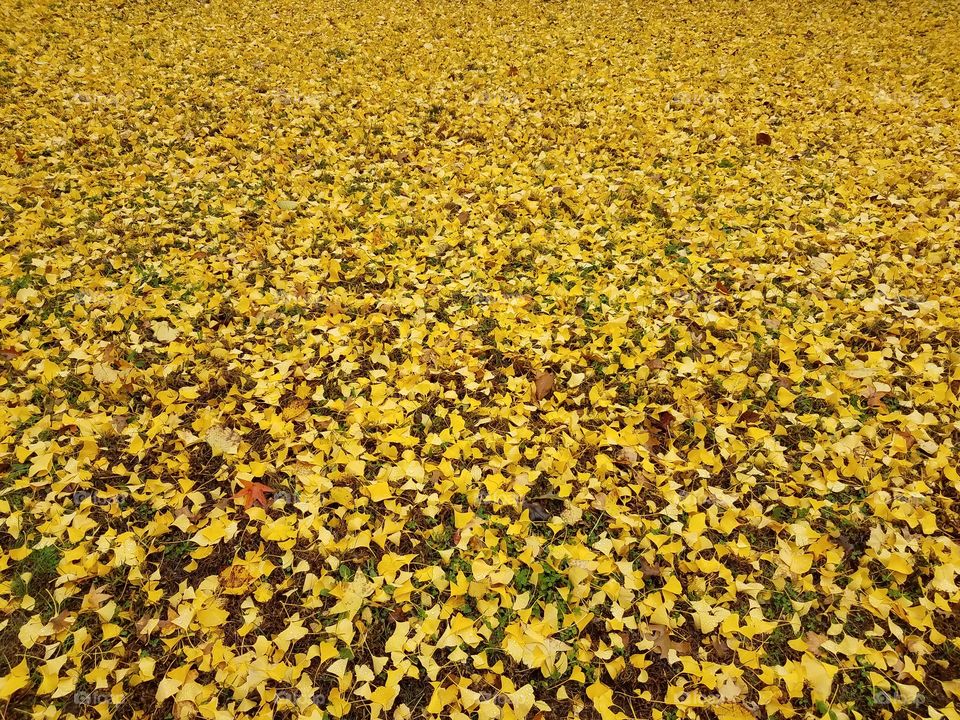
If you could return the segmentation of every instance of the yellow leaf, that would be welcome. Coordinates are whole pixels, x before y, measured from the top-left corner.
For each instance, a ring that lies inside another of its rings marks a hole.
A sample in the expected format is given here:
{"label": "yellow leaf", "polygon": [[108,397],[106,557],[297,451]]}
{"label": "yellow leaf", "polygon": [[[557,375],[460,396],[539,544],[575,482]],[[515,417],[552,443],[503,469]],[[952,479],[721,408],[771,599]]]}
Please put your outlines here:
{"label": "yellow leaf", "polygon": [[711,706],[717,720],[756,720],[755,716],[749,709],[738,703],[725,703]]}
{"label": "yellow leaf", "polygon": [[811,694],[814,700],[827,700],[830,696],[833,679],[838,670],[836,666],[821,662],[810,655],[805,653],[801,660],[801,666],[807,682],[811,688]]}
{"label": "yellow leaf", "polygon": [[780,386],[777,392],[777,398],[778,404],[782,407],[787,407],[791,405],[797,396],[785,387]]}
{"label": "yellow leaf", "polygon": [[238,452],[241,439],[240,435],[230,428],[216,425],[208,429],[205,439],[212,451],[214,455],[234,455]]}
{"label": "yellow leaf", "polygon": [[384,711],[391,709],[400,690],[399,685],[389,686],[385,685],[375,689],[370,696],[370,701]]}
{"label": "yellow leaf", "polygon": [[29,668],[25,659],[12,669],[10,673],[0,679],[0,700],[8,700],[16,692],[29,686],[30,685],[29,674]]}
{"label": "yellow leaf", "polygon": [[157,341],[166,344],[171,342],[179,337],[179,330],[171,326],[165,321],[154,321],[151,326],[152,331]]}
{"label": "yellow leaf", "polygon": [[156,694],[156,698],[158,703],[162,702],[176,694],[180,686],[180,682],[173,678],[167,677],[159,682]]}
{"label": "yellow leaf", "polygon": [[434,686],[434,691],[428,704],[426,709],[430,714],[438,715],[451,706],[459,696],[459,691],[457,685],[443,687],[442,683],[437,682]]}
{"label": "yellow leaf", "polygon": [[119,378],[119,372],[110,366],[103,363],[95,363],[92,368],[92,373],[94,377],[98,382],[107,383],[111,383]]}
{"label": "yellow leaf", "polygon": [[394,632],[386,642],[384,648],[386,652],[403,652],[405,643],[410,629],[410,621],[402,621],[396,623]]}
{"label": "yellow leaf", "polygon": [[384,481],[380,481],[367,486],[366,493],[373,502],[381,502],[392,497],[393,493],[392,489],[388,482]]}
{"label": "yellow leaf", "polygon": [[229,613],[225,610],[221,608],[212,606],[207,606],[197,611],[195,618],[199,621],[201,626],[209,628],[218,627],[224,624],[229,618]]}
{"label": "yellow leaf", "polygon": [[530,684],[526,684],[512,693],[508,693],[507,696],[512,704],[515,715],[519,720],[523,720],[528,715],[536,700],[533,688]]}
{"label": "yellow leaf", "polygon": [[806,573],[811,569],[814,559],[812,554],[805,553],[792,542],[786,541],[781,547],[779,556],[782,562],[789,568],[791,572],[801,576]]}
{"label": "yellow leaf", "polygon": [[613,690],[600,682],[595,682],[586,689],[587,697],[593,702],[595,710],[600,714],[602,720],[619,720],[624,717],[622,713],[612,709],[613,701]]}
{"label": "yellow leaf", "polygon": [[738,397],[748,385],[750,380],[748,376],[742,373],[733,373],[725,378],[722,383],[722,386],[725,390],[733,395]]}
{"label": "yellow leaf", "polygon": [[70,657],[67,655],[62,655],[47,662],[39,669],[42,679],[41,683],[37,690],[38,694],[46,694],[50,693],[57,688],[60,680],[60,672],[63,666]]}

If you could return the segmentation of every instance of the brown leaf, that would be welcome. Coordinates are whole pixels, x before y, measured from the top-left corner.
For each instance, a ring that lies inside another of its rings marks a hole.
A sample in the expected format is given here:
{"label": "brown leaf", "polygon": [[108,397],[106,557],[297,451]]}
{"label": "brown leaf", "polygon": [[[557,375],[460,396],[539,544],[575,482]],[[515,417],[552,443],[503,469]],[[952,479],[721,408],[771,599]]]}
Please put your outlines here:
{"label": "brown leaf", "polygon": [[649,432],[647,438],[643,443],[644,447],[651,452],[656,451],[664,445],[659,434],[655,431],[653,432]]}
{"label": "brown leaf", "polygon": [[912,434],[902,431],[897,431],[897,434],[901,436],[904,440],[906,444],[908,450],[918,443],[916,439]]}
{"label": "brown leaf", "polygon": [[621,447],[617,454],[615,462],[622,465],[633,466],[638,462],[639,457],[635,449],[631,447]]}
{"label": "brown leaf", "polygon": [[547,371],[537,375],[534,380],[535,399],[539,401],[549,396],[553,391],[555,383],[555,377],[552,372]]}
{"label": "brown leaf", "polygon": [[733,651],[727,644],[724,638],[715,635],[711,639],[711,645],[718,658],[722,661],[728,661],[733,655]]}
{"label": "brown leaf", "polygon": [[877,392],[879,393],[874,393],[867,398],[867,405],[872,408],[881,408],[885,406],[882,400],[888,393],[882,392]]}
{"label": "brown leaf", "polygon": [[428,365],[432,368],[438,366],[439,357],[437,353],[430,348],[424,350],[421,356],[421,362]]}
{"label": "brown leaf", "polygon": [[660,432],[669,433],[670,429],[676,418],[673,414],[668,411],[661,411],[654,422],[654,426],[655,430]]}
{"label": "brown leaf", "polygon": [[[147,615],[142,615],[139,619],[135,621],[134,625],[138,635],[141,636],[149,635],[153,628],[150,624],[155,621],[155,618]],[[147,629],[149,625],[151,629]]]}
{"label": "brown leaf", "polygon": [[877,391],[871,384],[870,388],[861,393],[861,396],[865,401],[868,407],[875,408],[880,408],[884,407],[883,398],[890,394],[886,391]]}
{"label": "brown leaf", "polygon": [[93,585],[83,598],[81,606],[81,612],[90,611],[95,611],[101,608],[106,601],[112,598],[110,594],[103,592],[103,586],[99,586]]}
{"label": "brown leaf", "polygon": [[654,647],[659,653],[663,659],[669,659],[669,654],[671,650],[675,651],[678,655],[689,655],[691,651],[690,643],[686,642],[679,643],[674,641],[670,636],[670,628],[663,625],[654,624],[650,624],[644,633],[644,637],[648,640],[653,641]]}
{"label": "brown leaf", "polygon": [[641,558],[639,562],[640,564],[640,568],[644,578],[656,577],[660,577],[662,573],[660,568],[646,561],[645,559]]}
{"label": "brown leaf", "polygon": [[525,510],[526,508],[529,512],[530,520],[534,522],[545,522],[554,516],[541,504],[537,502],[524,503]]}
{"label": "brown leaf", "polygon": [[811,652],[818,655],[821,645],[829,639],[826,635],[812,632],[806,632],[805,638],[808,648]]}
{"label": "brown leaf", "polygon": [[192,522],[195,518],[194,514],[187,505],[183,505],[174,512],[175,518],[186,517]]}
{"label": "brown leaf", "polygon": [[759,146],[770,146],[772,143],[772,138],[768,133],[764,132],[760,132],[756,134],[756,144]]}
{"label": "brown leaf", "polygon": [[64,610],[52,618],[50,622],[55,631],[59,633],[68,629],[72,626],[76,619],[76,614],[68,610]]}
{"label": "brown leaf", "polygon": [[847,557],[857,549],[853,542],[851,542],[849,538],[841,534],[836,539],[836,541],[844,550]]}

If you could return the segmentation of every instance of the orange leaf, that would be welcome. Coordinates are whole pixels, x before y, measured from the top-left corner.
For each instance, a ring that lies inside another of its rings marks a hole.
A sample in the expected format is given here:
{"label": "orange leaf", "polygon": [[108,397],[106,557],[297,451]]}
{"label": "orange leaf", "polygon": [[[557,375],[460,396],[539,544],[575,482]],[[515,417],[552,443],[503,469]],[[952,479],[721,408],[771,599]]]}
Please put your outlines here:
{"label": "orange leaf", "polygon": [[275,492],[269,486],[255,481],[247,480],[243,481],[241,489],[232,496],[236,499],[242,499],[245,507],[250,508],[255,503],[265,508],[269,502],[266,495]]}

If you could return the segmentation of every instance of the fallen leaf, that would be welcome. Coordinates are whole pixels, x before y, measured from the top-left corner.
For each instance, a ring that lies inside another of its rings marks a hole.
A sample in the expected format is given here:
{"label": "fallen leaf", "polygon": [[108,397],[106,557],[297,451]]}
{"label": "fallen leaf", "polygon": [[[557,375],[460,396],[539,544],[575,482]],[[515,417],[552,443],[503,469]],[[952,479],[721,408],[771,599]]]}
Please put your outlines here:
{"label": "fallen leaf", "polygon": [[671,652],[675,654],[674,658],[681,656],[689,656],[691,651],[690,643],[686,642],[677,642],[672,640],[670,628],[666,626],[657,624],[649,624],[643,632],[644,638],[654,643],[654,648],[660,654],[661,658],[671,661]]}
{"label": "fallen leaf", "polygon": [[714,651],[720,660],[725,662],[732,658],[734,654],[724,638],[717,635],[711,636],[711,644]]}
{"label": "fallen leaf", "polygon": [[711,707],[718,720],[756,720],[756,716],[747,708],[743,705],[739,703],[722,703]]}
{"label": "fallen leaf", "polygon": [[242,500],[245,507],[250,508],[253,504],[257,504],[265,508],[269,503],[267,496],[275,491],[269,486],[255,481],[246,480],[241,483],[241,489],[234,494],[233,498]]}
{"label": "fallen leaf", "polygon": [[213,426],[206,433],[205,440],[212,450],[214,455],[235,455],[238,451],[241,440],[241,436],[235,431],[227,427],[221,426]]}
{"label": "fallen leaf", "polygon": [[11,669],[10,673],[4,676],[0,677],[0,701],[8,700],[17,692],[30,686],[30,672],[25,659]]}
{"label": "fallen leaf", "polygon": [[253,579],[249,571],[245,566],[239,565],[231,565],[220,573],[220,578],[225,594],[232,595],[236,595],[243,594],[248,588]]}
{"label": "fallen leaf", "polygon": [[178,330],[165,321],[155,321],[151,326],[154,336],[158,342],[166,344],[176,340],[179,335],[179,330]]}
{"label": "fallen leaf", "polygon": [[534,396],[537,401],[543,400],[550,395],[553,391],[555,383],[555,377],[552,372],[547,371],[536,375],[534,381]]}

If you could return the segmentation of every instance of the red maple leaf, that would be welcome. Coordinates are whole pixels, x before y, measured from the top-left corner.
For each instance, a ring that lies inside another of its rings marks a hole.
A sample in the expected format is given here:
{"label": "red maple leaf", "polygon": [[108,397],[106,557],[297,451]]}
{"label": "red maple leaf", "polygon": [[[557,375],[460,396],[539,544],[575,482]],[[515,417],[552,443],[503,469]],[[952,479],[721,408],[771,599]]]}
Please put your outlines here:
{"label": "red maple leaf", "polygon": [[233,498],[238,499],[242,499],[245,507],[249,508],[255,503],[265,508],[269,502],[266,496],[275,492],[269,486],[255,481],[246,480],[242,482],[242,488],[234,494]]}

